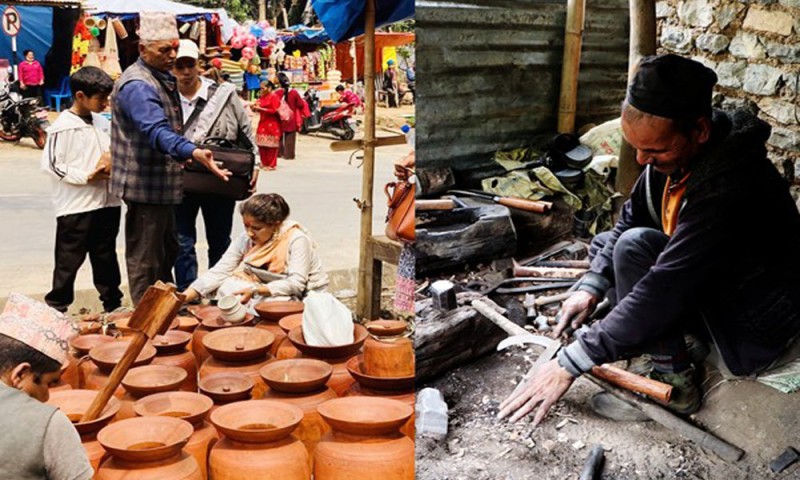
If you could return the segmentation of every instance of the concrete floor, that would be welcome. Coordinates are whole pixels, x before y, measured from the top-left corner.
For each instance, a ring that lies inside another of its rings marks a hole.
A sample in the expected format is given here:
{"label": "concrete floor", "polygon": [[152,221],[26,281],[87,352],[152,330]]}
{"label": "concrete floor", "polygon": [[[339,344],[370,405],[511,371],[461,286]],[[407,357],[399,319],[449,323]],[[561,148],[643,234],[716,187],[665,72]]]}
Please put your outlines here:
{"label": "concrete floor", "polygon": [[[329,148],[332,137],[298,135],[297,160],[280,160],[277,171],[262,171],[258,183],[258,192],[278,192],[286,198],[292,210],[291,217],[306,225],[316,242],[324,267],[331,272],[349,272],[358,267],[360,216],[353,199],[361,196],[362,174],[355,159],[349,164],[351,152],[334,153]],[[9,292],[16,291],[40,298],[49,290],[51,282],[55,233],[55,220],[49,192],[50,180],[39,169],[41,150],[36,149],[29,138],[18,144],[0,142],[0,253],[0,305]],[[373,231],[380,235],[383,231],[386,201],[382,186],[392,178],[393,162],[408,153],[407,146],[393,146],[376,149]],[[75,305],[97,308],[96,295],[93,290],[88,260],[79,273],[75,290],[86,292]],[[199,215],[198,249],[201,271],[205,270],[207,249],[202,222]],[[117,250],[123,272],[123,283],[127,283],[124,268],[124,236],[120,233],[117,243]],[[395,117],[414,112],[406,109],[378,113],[386,116]],[[244,231],[238,213],[234,222],[233,236]],[[351,271],[344,277],[354,278]],[[389,134],[378,130],[378,136]]]}

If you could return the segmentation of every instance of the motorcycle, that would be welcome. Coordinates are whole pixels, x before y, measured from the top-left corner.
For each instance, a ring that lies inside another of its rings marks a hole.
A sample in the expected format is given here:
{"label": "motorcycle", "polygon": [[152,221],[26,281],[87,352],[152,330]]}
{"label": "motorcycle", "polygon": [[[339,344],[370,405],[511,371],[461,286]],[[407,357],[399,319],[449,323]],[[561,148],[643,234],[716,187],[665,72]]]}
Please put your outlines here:
{"label": "motorcycle", "polygon": [[46,130],[50,124],[47,117],[48,109],[39,106],[39,100],[35,98],[20,99],[11,93],[11,87],[7,84],[0,89],[0,139],[7,141],[18,141],[24,137],[30,136],[38,148],[43,149],[47,138]]}
{"label": "motorcycle", "polygon": [[338,137],[343,140],[351,140],[355,137],[356,121],[353,117],[355,106],[348,104],[338,104],[331,106],[320,106],[320,102],[316,90],[310,89],[305,92],[304,96],[311,113],[310,117],[305,119],[300,131],[302,134],[306,134],[319,132],[324,133],[330,133]]}

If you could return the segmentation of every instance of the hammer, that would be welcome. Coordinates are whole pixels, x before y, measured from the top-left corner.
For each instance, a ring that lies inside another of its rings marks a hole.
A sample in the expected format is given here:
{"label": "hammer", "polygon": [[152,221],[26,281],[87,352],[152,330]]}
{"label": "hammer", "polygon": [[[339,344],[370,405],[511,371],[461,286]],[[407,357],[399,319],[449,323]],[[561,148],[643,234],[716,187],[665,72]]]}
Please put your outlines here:
{"label": "hammer", "polygon": [[[532,334],[523,328],[518,326],[492,309],[487,305],[479,300],[473,300],[472,307],[512,336],[500,342],[497,348],[499,352],[511,345],[519,345],[531,343],[545,347],[545,350],[536,361],[534,365],[540,365],[555,357],[561,346],[560,341],[545,336]],[[664,402],[668,402],[672,391],[672,386],[667,384],[643,377],[614,366],[606,364],[592,367],[591,374],[619,387],[635,392],[644,394]]]}
{"label": "hammer", "polygon": [[129,320],[128,327],[135,332],[133,338],[121,360],[116,365],[103,389],[97,395],[87,411],[80,420],[81,423],[95,420],[102,411],[149,339],[166,333],[171,323],[176,316],[183,302],[183,296],[176,293],[176,286],[159,282],[148,288]]}

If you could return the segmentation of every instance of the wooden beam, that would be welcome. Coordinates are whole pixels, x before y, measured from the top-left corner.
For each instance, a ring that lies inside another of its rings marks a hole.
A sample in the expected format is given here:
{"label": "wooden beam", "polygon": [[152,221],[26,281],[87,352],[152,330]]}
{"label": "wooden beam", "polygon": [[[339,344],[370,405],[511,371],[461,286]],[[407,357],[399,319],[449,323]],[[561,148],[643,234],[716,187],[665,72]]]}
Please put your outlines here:
{"label": "wooden beam", "polygon": [[400,253],[402,249],[402,245],[398,242],[391,240],[385,236],[373,236],[370,241],[372,250],[372,258],[379,261],[389,263],[398,266]]}
{"label": "wooden beam", "polygon": [[369,309],[368,304],[372,303],[373,277],[374,264],[371,253],[370,242],[372,235],[372,217],[373,207],[372,203],[374,183],[375,137],[375,86],[374,82],[375,32],[375,0],[366,0],[364,50],[365,120],[364,141],[364,160],[362,168],[361,221],[359,271],[356,314],[364,318],[372,319],[367,315]]}
{"label": "wooden beam", "polygon": [[563,56],[561,85],[559,101],[558,126],[558,133],[573,133],[575,129],[575,122],[577,106],[578,76],[579,76],[582,41],[582,36],[584,28],[585,10],[585,0],[568,0],[565,33],[565,43]]}

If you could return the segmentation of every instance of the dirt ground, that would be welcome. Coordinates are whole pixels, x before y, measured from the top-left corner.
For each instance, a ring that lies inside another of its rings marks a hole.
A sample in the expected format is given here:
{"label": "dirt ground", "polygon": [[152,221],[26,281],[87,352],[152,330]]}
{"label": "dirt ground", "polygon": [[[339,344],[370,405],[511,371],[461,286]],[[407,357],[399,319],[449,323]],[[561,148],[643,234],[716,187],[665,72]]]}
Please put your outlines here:
{"label": "dirt ground", "polygon": [[[618,480],[637,479],[800,479],[800,465],[795,464],[780,475],[772,474],[766,464],[775,456],[771,450],[752,455],[752,448],[737,444],[749,453],[738,463],[730,464],[654,422],[616,422],[604,419],[593,412],[589,405],[591,396],[600,389],[585,379],[578,379],[565,397],[551,411],[547,419],[534,431],[528,418],[514,424],[497,420],[498,405],[507,396],[538,355],[538,346],[528,350],[512,349],[505,353],[494,353],[451,372],[425,385],[441,390],[449,407],[449,431],[446,439],[441,441],[417,437],[416,478],[420,480],[474,480],[577,479],[593,445],[599,443],[604,447],[606,462],[601,478]],[[727,395],[734,410],[747,408],[732,395]],[[706,406],[706,422],[714,422],[715,407]],[[759,397],[750,392],[750,397],[757,403]],[[788,404],[795,417],[798,409]],[[780,443],[778,454],[788,445]],[[771,436],[767,428],[761,435]]]}

